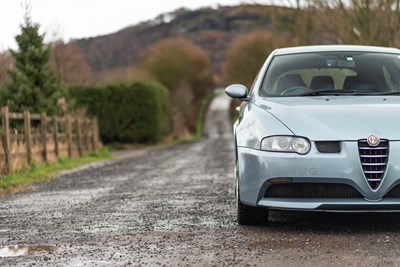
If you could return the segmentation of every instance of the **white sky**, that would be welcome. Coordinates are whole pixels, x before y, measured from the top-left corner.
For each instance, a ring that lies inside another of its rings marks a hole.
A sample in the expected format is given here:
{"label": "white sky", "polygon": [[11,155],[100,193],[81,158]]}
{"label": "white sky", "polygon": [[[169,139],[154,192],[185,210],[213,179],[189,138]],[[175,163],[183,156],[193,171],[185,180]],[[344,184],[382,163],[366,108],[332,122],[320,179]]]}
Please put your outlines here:
{"label": "white sky", "polygon": [[39,23],[41,27],[41,31],[46,33],[46,37],[47,41],[63,38],[64,42],[73,39],[96,36],[111,33],[131,25],[135,25],[139,22],[152,19],[160,14],[169,12],[181,7],[193,9],[206,6],[227,5],[235,5],[243,3],[263,3],[268,1],[232,0],[0,0],[0,52],[11,48],[16,48],[14,38],[20,31],[19,26],[23,21],[23,12],[22,4],[28,2],[31,7],[31,15],[33,22]]}

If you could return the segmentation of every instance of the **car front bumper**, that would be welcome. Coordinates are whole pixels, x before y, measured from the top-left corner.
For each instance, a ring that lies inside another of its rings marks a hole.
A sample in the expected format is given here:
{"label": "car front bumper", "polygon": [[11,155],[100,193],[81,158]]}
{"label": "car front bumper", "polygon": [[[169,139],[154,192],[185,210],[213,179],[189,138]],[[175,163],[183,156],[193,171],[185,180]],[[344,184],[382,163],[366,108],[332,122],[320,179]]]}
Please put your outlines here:
{"label": "car front bumper", "polygon": [[273,209],[288,210],[322,211],[343,212],[355,211],[362,212],[400,212],[400,199],[384,199],[374,202],[364,199],[314,199],[310,200],[298,199],[278,199],[262,198],[256,205],[266,207]]}
{"label": "car front bumper", "polygon": [[[400,142],[391,142],[388,162],[385,174],[379,187],[375,190],[371,189],[364,175],[358,152],[358,142],[342,142],[342,148],[340,153],[320,153],[314,148],[306,155],[300,155],[293,153],[279,153],[262,151],[250,148],[238,147],[239,191],[241,203],[251,206],[259,206],[277,209],[314,210],[327,211],[400,211],[400,198],[385,198],[389,191],[400,184],[400,152]],[[271,178],[281,178],[288,179],[291,183],[336,184],[342,184],[351,186],[360,194],[360,198],[273,198],[265,196],[265,191],[273,184]]]}

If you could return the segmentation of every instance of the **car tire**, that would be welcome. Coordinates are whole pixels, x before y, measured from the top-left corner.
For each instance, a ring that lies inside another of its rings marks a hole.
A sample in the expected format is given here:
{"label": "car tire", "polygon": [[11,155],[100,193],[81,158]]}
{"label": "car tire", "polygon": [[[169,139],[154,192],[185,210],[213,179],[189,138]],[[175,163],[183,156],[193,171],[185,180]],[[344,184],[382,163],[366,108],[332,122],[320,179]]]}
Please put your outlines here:
{"label": "car tire", "polygon": [[237,221],[239,225],[264,225],[268,224],[268,211],[269,210],[245,205],[240,202],[238,202],[237,209]]}
{"label": "car tire", "polygon": [[237,164],[235,170],[236,182],[235,191],[236,195],[237,217],[237,221],[239,225],[264,225],[268,223],[268,209],[263,208],[259,208],[245,205],[241,203],[239,190],[238,175],[238,169]]}

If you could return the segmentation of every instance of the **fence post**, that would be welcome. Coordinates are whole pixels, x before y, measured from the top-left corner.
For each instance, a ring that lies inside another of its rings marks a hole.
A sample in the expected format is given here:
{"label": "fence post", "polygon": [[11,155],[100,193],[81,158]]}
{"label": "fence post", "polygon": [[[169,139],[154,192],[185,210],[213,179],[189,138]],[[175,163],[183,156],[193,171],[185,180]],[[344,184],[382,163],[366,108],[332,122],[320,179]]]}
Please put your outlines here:
{"label": "fence post", "polygon": [[80,158],[83,154],[82,143],[82,135],[81,122],[80,118],[76,118],[77,132],[77,137],[78,151]]}
{"label": "fence post", "polygon": [[95,128],[96,140],[96,149],[99,150],[101,144],[101,140],[99,126],[99,122],[97,116],[96,118]]}
{"label": "fence post", "polygon": [[11,154],[10,145],[11,147],[10,140],[9,121],[9,113],[8,106],[5,106],[1,108],[2,121],[3,139],[3,146],[5,155],[6,167],[6,173],[10,173],[12,170]]}
{"label": "fence post", "polygon": [[82,118],[84,119],[80,119],[81,129],[81,139],[82,147],[82,151],[84,154],[87,150],[86,141],[86,118]]}
{"label": "fence post", "polygon": [[68,150],[68,157],[71,158],[72,158],[72,131],[71,120],[69,115],[67,115],[66,118],[66,132],[67,136]]}
{"label": "fence post", "polygon": [[92,137],[91,135],[92,139],[92,147],[93,151],[97,151],[98,147],[97,146],[97,131],[96,133],[97,125],[97,118],[92,118],[91,123],[92,123],[91,127]]}
{"label": "fence post", "polygon": [[85,149],[86,151],[90,151],[90,141],[89,136],[90,130],[89,132],[90,120],[87,118],[85,118],[84,130],[85,142]]}
{"label": "fence post", "polygon": [[41,136],[43,152],[43,160],[46,162],[48,162],[48,158],[47,143],[47,120],[46,113],[41,113]]}
{"label": "fence post", "polygon": [[53,134],[55,150],[55,154],[57,159],[59,158],[59,151],[58,128],[58,121],[56,116],[53,116],[53,121],[52,119],[53,125]]}
{"label": "fence post", "polygon": [[32,152],[31,125],[30,113],[29,111],[25,111],[24,114],[24,125],[25,139],[26,149],[27,161],[28,165],[31,165],[32,161]]}

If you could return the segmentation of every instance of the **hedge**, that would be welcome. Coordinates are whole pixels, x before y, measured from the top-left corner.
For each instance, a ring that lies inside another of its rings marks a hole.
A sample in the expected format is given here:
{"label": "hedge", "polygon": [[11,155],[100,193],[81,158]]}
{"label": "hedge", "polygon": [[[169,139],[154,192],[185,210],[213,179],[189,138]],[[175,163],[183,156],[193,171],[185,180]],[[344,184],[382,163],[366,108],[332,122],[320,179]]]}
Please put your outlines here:
{"label": "hedge", "polygon": [[151,82],[135,82],[131,84],[117,84],[100,87],[76,87],[70,88],[70,94],[78,107],[86,107],[89,115],[97,116],[99,120],[100,134],[102,141],[106,143],[114,142],[129,143],[155,143],[161,140],[165,136],[171,133],[172,129],[172,117],[168,90],[159,84]]}

